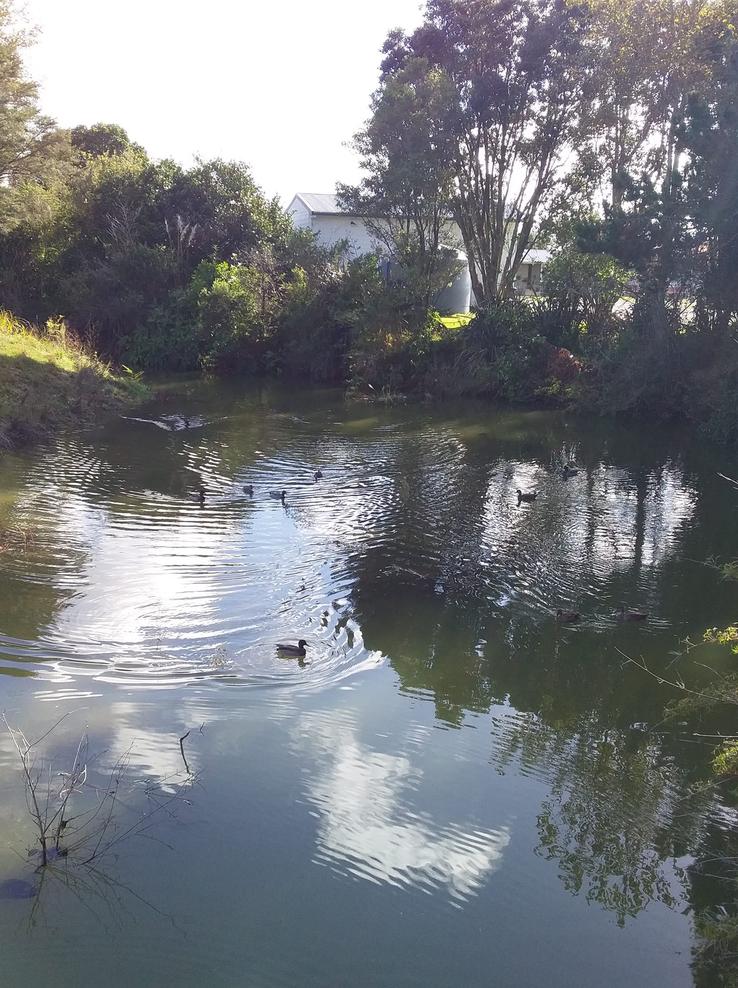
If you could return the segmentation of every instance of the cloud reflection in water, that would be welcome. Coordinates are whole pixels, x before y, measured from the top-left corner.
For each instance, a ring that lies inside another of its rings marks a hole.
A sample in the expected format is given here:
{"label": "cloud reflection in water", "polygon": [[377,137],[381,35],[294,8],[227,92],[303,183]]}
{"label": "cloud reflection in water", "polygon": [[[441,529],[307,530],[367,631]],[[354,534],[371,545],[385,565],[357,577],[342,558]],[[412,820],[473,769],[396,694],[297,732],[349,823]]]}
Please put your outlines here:
{"label": "cloud reflection in water", "polygon": [[303,716],[294,732],[294,743],[304,749],[305,737],[317,748],[317,768],[306,784],[306,796],[319,812],[316,862],[327,865],[342,874],[399,887],[416,887],[428,892],[445,886],[453,903],[459,905],[478,892],[485,880],[498,868],[511,836],[507,827],[492,829],[460,824],[439,825],[427,814],[412,810],[418,799],[407,799],[407,790],[415,789],[422,783],[422,771],[412,765],[407,756],[375,751],[358,740],[355,722],[349,712],[340,718],[315,712]]}

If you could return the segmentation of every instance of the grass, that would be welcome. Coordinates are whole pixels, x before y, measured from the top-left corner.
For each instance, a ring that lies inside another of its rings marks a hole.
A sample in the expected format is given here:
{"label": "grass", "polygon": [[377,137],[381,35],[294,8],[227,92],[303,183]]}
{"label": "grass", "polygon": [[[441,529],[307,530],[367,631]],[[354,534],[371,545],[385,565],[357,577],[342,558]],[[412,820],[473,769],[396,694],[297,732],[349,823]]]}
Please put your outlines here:
{"label": "grass", "polygon": [[87,426],[145,397],[146,389],[134,374],[115,372],[86,349],[68,330],[63,322],[51,319],[42,330],[26,325],[8,312],[0,311],[0,448],[12,448],[50,436],[63,428]]}
{"label": "grass", "polygon": [[439,317],[439,322],[448,330],[460,329],[469,324],[474,317],[474,313],[468,312],[470,313],[459,313],[451,315]]}

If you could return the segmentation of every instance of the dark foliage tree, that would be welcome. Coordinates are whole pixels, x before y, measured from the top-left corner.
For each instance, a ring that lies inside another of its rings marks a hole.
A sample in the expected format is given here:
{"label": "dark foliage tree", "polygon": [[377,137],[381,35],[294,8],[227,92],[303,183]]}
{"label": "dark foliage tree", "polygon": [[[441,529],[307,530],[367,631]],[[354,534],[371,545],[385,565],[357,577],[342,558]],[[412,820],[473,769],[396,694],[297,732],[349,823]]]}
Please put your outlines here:
{"label": "dark foliage tree", "polygon": [[474,291],[480,305],[511,294],[516,271],[531,243],[537,220],[553,199],[563,173],[565,156],[580,114],[586,66],[582,58],[582,41],[587,19],[586,7],[557,0],[473,0],[429,0],[423,25],[410,38],[396,31],[385,42],[384,82],[402,72],[412,58],[422,58],[442,72],[447,81],[445,110],[441,118],[444,150],[455,179],[454,208],[469,259]]}
{"label": "dark foliage tree", "polygon": [[52,118],[42,114],[39,107],[37,84],[27,77],[23,63],[23,53],[30,41],[30,35],[19,26],[11,0],[0,0],[0,230],[7,230],[15,224],[24,211],[24,204],[16,191],[29,181],[35,181],[52,173],[58,163],[66,160],[69,155],[68,134],[58,129]]}
{"label": "dark foliage tree", "polygon": [[738,314],[738,7],[731,2],[722,6],[722,16],[711,19],[698,33],[696,46],[704,63],[709,66],[710,86],[692,95],[687,107],[682,139],[688,158],[685,185],[685,197],[692,225],[694,273],[702,288],[697,297],[699,329],[725,336]]}
{"label": "dark foliage tree", "polygon": [[131,142],[126,131],[120,125],[107,123],[99,123],[89,126],[80,125],[73,128],[70,133],[71,144],[77,150],[93,156],[120,154],[132,148],[139,151],[144,150],[139,146]]}
{"label": "dark foliage tree", "polygon": [[449,164],[448,140],[444,130],[444,121],[451,95],[448,79],[439,69],[430,67],[423,58],[409,58],[401,68],[385,78],[373,98],[372,116],[365,127],[355,138],[354,146],[359,153],[366,176],[357,187],[339,186],[339,196],[345,208],[363,218],[391,261],[400,272],[412,302],[427,311],[437,293],[447,285],[455,270],[455,242],[451,229],[453,174]]}

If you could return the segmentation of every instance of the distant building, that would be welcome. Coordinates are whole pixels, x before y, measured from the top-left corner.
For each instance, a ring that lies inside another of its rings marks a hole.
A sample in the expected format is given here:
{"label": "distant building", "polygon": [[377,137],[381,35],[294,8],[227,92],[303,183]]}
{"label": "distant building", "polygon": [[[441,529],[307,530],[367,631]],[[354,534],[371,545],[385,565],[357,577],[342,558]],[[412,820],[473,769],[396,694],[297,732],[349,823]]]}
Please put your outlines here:
{"label": "distant building", "polygon": [[531,294],[536,294],[541,291],[543,283],[543,269],[551,258],[550,251],[540,248],[530,248],[526,253],[515,275],[514,288],[516,293]]}
{"label": "distant building", "polygon": [[381,246],[367,227],[364,219],[344,211],[338,204],[338,196],[331,194],[297,193],[288,207],[288,211],[292,216],[294,225],[298,228],[310,229],[324,247],[331,247],[343,240],[347,240],[353,257],[374,252]]}
{"label": "distant building", "polygon": [[[288,207],[294,224],[298,228],[311,230],[323,246],[330,247],[342,241],[347,241],[351,256],[356,257],[369,253],[385,253],[386,249],[367,226],[366,219],[347,212],[339,205],[338,198],[335,194],[296,193]],[[436,303],[441,311],[462,312],[468,311],[473,300],[471,281],[465,254],[458,248],[462,241],[461,232],[455,221],[449,220],[444,239],[452,249],[457,250],[464,267],[453,283],[439,295]],[[551,258],[549,252],[541,249],[531,249],[527,253],[515,277],[515,292],[523,294],[534,294],[541,290],[543,265]]]}

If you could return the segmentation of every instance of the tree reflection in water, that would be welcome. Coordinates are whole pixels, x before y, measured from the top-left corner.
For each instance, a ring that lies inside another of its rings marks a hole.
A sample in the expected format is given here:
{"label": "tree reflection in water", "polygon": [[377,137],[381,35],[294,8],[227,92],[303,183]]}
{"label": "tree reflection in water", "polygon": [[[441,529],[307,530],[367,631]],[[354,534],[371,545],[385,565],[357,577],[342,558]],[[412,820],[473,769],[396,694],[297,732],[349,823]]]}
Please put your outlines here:
{"label": "tree reflection in water", "polygon": [[[549,787],[537,818],[537,854],[556,863],[563,886],[612,912],[620,926],[654,902],[673,908],[689,900],[688,855],[704,847],[719,800],[712,789],[694,784],[704,772],[704,757],[661,733],[646,730],[661,721],[665,696],[657,684],[623,665],[622,647],[646,649],[659,669],[669,661],[684,597],[705,598],[698,571],[679,584],[667,577],[671,559],[706,537],[699,526],[708,526],[698,496],[675,461],[621,468],[599,463],[585,470],[575,498],[555,490],[546,501],[546,510],[517,515],[509,508],[508,488],[521,467],[492,471],[488,460],[467,447],[429,491],[417,450],[396,466],[399,474],[409,468],[418,497],[388,502],[380,513],[390,534],[354,557],[356,606],[367,642],[388,656],[403,690],[432,698],[438,720],[459,728],[469,712],[484,713],[500,703],[506,712],[493,718],[491,762],[502,772],[512,768],[545,780]],[[650,627],[638,639],[616,627],[610,612],[621,600],[645,600],[664,624]],[[554,628],[550,608],[571,602],[587,610],[583,628]],[[533,485],[544,470],[541,463],[527,468]]]}

